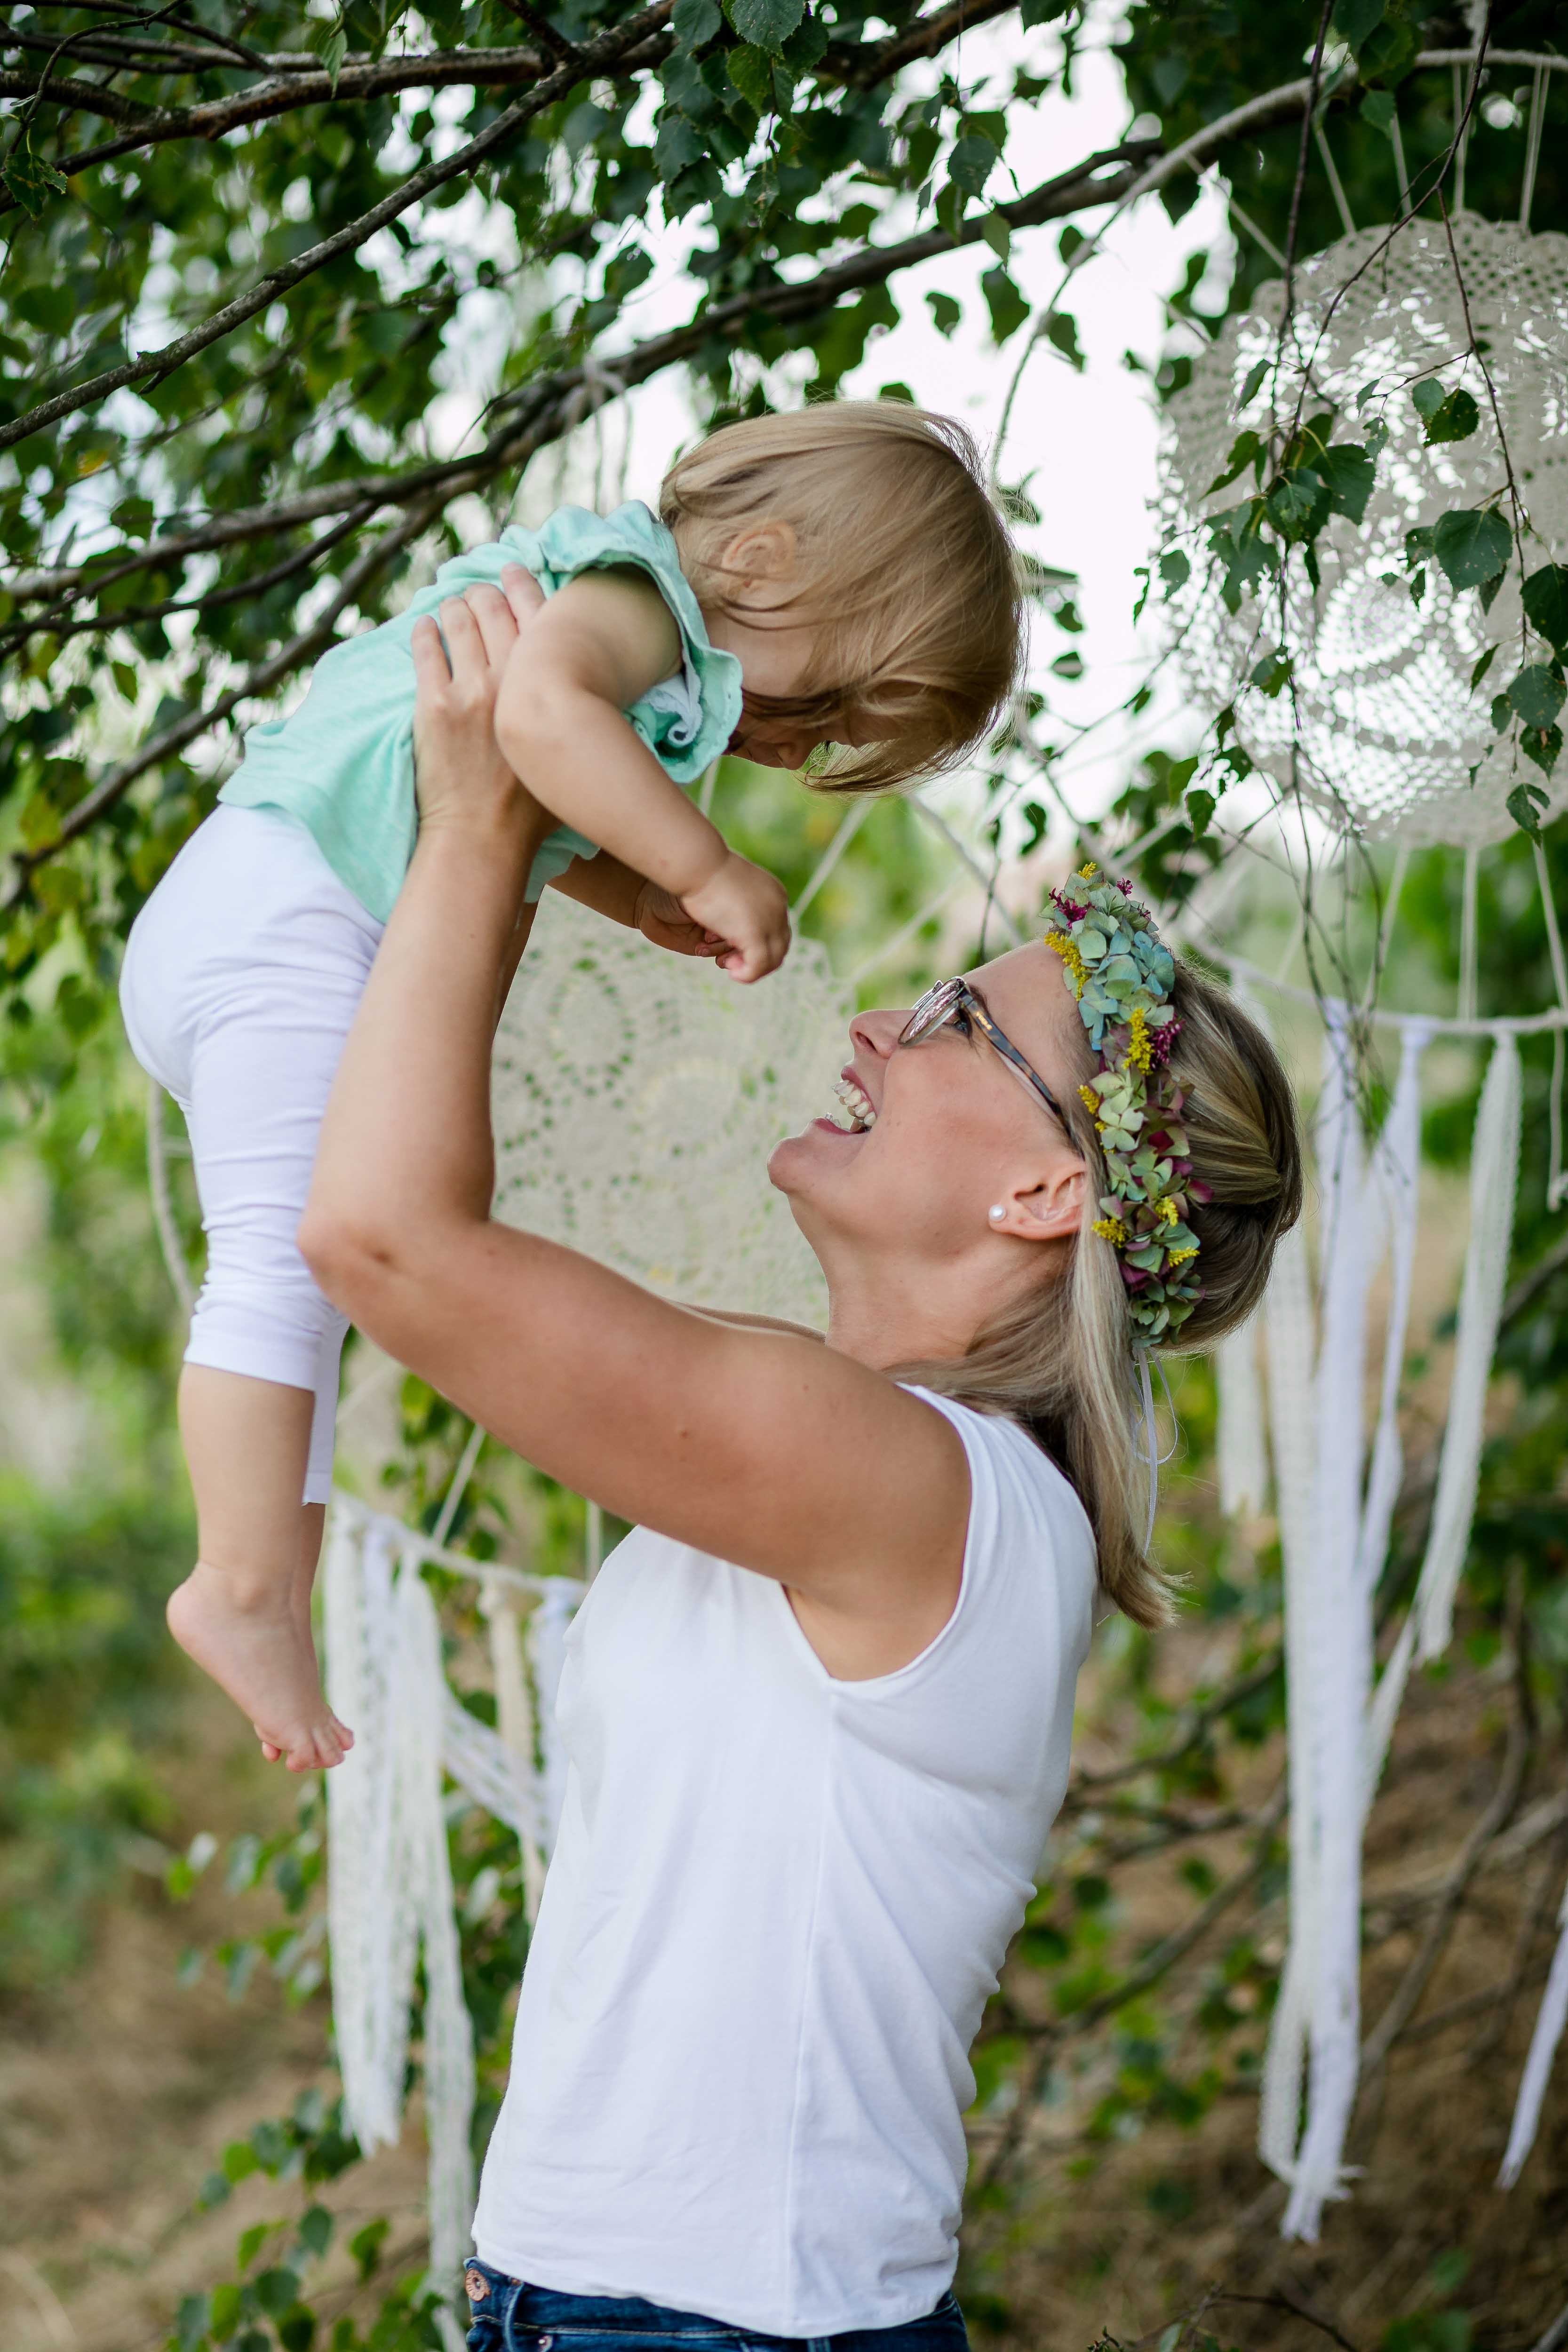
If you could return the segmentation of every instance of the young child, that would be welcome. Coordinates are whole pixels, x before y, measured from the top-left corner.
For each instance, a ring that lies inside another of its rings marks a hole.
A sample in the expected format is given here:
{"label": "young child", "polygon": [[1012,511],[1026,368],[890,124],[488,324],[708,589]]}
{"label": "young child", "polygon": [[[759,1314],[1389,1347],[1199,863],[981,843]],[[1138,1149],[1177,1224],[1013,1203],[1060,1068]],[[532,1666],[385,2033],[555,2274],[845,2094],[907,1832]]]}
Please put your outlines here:
{"label": "young child", "polygon": [[399,618],[332,649],[292,716],[252,730],[242,761],[135,921],[123,961],[121,1007],[137,1059],[180,1102],[189,1130],[208,1255],[180,1385],[180,1424],[198,1509],[199,1561],[168,1603],[174,1636],[252,1718],[267,1752],[299,1770],[338,1763],[353,1738],[323,1702],[309,1608],[331,1473],[343,1320],[316,1288],[294,1243],[335,1066],[416,839],[411,640],[416,620],[479,584],[505,583],[521,625],[495,705],[496,740],[512,770],[558,824],[536,858],[519,919],[518,952],[546,881],[676,951],[713,954],[742,982],[774,969],[789,944],[784,896],[776,879],[736,855],[683,791],[725,750],[837,791],[883,789],[954,762],[985,732],[1017,674],[1022,615],[1015,558],[963,428],[897,402],[829,404],[723,427],[677,463],[662,485],[659,518],[635,503],[604,518],[571,507],[448,562]]}

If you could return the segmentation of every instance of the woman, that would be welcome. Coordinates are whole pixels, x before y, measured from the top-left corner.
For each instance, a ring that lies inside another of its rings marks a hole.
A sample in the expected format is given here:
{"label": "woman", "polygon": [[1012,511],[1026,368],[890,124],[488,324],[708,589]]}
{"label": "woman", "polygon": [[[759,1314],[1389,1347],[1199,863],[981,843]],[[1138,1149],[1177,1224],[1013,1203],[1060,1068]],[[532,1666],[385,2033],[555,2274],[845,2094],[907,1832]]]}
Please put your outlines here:
{"label": "woman", "polygon": [[[1133,1340],[1158,1279],[1118,1253],[1199,1256],[1201,1291],[1188,1337],[1205,1342],[1246,1314],[1299,1207],[1299,1147],[1289,1091],[1275,1057],[1222,994],[1184,973],[1173,985],[1182,1029],[1138,1033],[1146,1079],[1108,1072],[1079,1002],[1093,908],[1064,914],[1053,954],[1043,942],[939,993],[911,1036],[899,1013],[852,1023],[848,1129],[817,1120],[770,1164],[826,1272],[833,1305],[827,1342],[784,1328],[698,1316],[492,1217],[489,1052],[511,916],[549,818],[529,802],[496,754],[489,711],[516,622],[493,591],[443,610],[451,676],[431,625],[421,625],[420,840],[342,1061],[300,1246],[328,1296],[389,1350],[525,1457],[637,1526],[606,1564],[575,1622],[558,1716],[571,1760],[555,1854],[523,1985],[507,2098],[487,2158],[468,2278],[476,2351],[823,2340],[919,2352],[965,2343],[951,2288],[964,2166],[968,2050],[1031,1885],[1067,1777],[1075,1681],[1100,1594],[1142,1623],[1166,1612],[1162,1581],[1144,1557],[1130,1410]],[[1134,1086],[1163,1104],[1165,1183],[1191,1160],[1185,1224],[1168,1203],[1143,1241],[1095,1213]],[[1164,1267],[1171,1299],[1197,1287],[1191,1263]]]}

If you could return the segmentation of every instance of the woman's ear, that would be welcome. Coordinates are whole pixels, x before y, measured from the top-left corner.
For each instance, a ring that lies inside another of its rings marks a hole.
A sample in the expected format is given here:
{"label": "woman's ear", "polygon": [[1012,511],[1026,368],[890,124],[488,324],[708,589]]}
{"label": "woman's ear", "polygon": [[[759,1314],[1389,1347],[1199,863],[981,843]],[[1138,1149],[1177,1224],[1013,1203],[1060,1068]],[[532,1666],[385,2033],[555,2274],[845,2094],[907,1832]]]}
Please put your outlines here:
{"label": "woman's ear", "polygon": [[[1062,1241],[1075,1236],[1082,1227],[1088,1196],[1087,1170],[1081,1161],[1075,1160],[1066,1162],[1037,1184],[1004,1193],[989,1213],[990,1230],[1016,1238],[1033,1241]],[[1000,1217],[995,1213],[998,1206],[1004,1212]]]}
{"label": "woman's ear", "polygon": [[788,581],[795,573],[797,553],[797,539],[793,525],[781,519],[767,519],[746,527],[729,542],[721,554],[720,567],[723,572],[741,574],[747,586],[763,581],[776,583]]}

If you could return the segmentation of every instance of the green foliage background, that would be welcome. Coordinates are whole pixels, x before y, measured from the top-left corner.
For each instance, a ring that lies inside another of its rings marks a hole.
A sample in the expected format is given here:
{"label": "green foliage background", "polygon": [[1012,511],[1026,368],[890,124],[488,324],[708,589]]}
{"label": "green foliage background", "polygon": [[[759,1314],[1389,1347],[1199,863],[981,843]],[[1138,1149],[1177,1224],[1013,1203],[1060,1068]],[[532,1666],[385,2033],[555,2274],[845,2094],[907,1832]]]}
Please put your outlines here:
{"label": "green foliage background", "polygon": [[[127,1860],[169,1830],[157,1746],[172,1675],[160,1604],[190,1545],[170,1412],[179,1339],[144,1199],[144,1103],[111,1012],[119,950],[136,908],[210,803],[241,732],[338,632],[380,618],[445,552],[505,520],[521,483],[607,384],[683,368],[698,424],[840,385],[908,301],[951,327],[952,297],[923,291],[921,261],[978,244],[998,369],[1012,365],[1026,321],[1073,365],[1079,340],[1068,310],[1034,317],[1015,274],[1021,240],[1059,235],[1062,255],[1163,155],[1195,138],[1250,219],[1285,244],[1300,149],[1300,103],[1263,105],[1236,136],[1208,127],[1303,73],[1321,24],[1317,5],[1139,0],[1117,19],[1051,0],[879,12],[847,0],[683,0],[653,8],[355,0],[337,12],[205,0],[163,13],[39,5],[6,12],[0,415],[0,850],[6,861],[0,1144],[45,1193],[44,1286],[58,1357],[95,1398],[99,1470],[65,1498],[13,1481],[0,1500],[0,1988],[15,2001],[73,1966]],[[1071,1797],[1052,1865],[983,2038],[967,2302],[976,2321],[1008,2325],[1005,2256],[1031,2194],[1022,2126],[1084,2078],[1096,2084],[1055,2188],[1067,2200],[1122,2143],[1171,2123],[1196,2135],[1253,2083],[1274,1981],[1284,1847],[1267,1779],[1283,1728],[1278,1549],[1225,1528],[1207,1488],[1213,1383],[1196,1363],[1180,1385],[1187,1452],[1161,1539],[1184,1571],[1200,1666],[1174,1691],[1152,1645],[1123,1627],[1107,1646],[1105,1706],[1126,1763]],[[1560,1750],[1568,1644],[1564,1255],[1543,1205],[1547,1049],[1531,1046],[1515,1289],[1503,1342],[1509,1418],[1489,1447],[1464,1607],[1472,1658],[1525,1650],[1540,1759]],[[207,2206],[258,2169],[299,2185],[289,2221],[243,2239],[231,2279],[195,2282],[174,2325],[179,2349],[433,2345],[428,2285],[416,2270],[326,2327],[312,2289],[333,2225],[318,2192],[358,2160],[331,2105],[310,2097],[214,2155]],[[1416,58],[1469,39],[1463,9],[1415,0],[1340,0],[1331,28],[1356,50],[1325,118],[1356,218],[1391,217],[1398,191],[1378,100],[1395,96],[1410,171],[1437,166],[1453,131],[1450,75]],[[322,2016],[321,1810],[310,1793],[292,1829],[224,1855],[237,1928],[216,1956],[238,1985],[259,1965]],[[475,1816],[453,1829],[468,1993],[482,2039],[481,2147],[503,2084],[502,2011],[524,1956],[515,1844]],[[808,921],[849,962],[920,911],[939,869],[911,814],[877,809]],[[1127,136],[1031,190],[1014,182],[1008,144],[1045,89],[1069,85],[1081,44],[1110,31],[1127,82]],[[1219,860],[1182,744],[1131,773],[1109,824],[1167,911]],[[1483,873],[1481,1003],[1548,1003],[1553,992],[1529,845],[1521,836]],[[715,809],[733,839],[800,887],[837,813],[728,763]],[[1406,880],[1391,995],[1443,1004],[1457,981],[1458,861],[1432,852]],[[1082,848],[1048,791],[1058,730],[1044,694],[992,763],[1000,838]],[[574,1499],[487,1462],[453,1536],[482,1552],[525,1517],[546,1565],[575,1564],[582,1522]],[[429,1525],[466,1431],[441,1401],[407,1383],[394,1499]],[[1499,217],[1517,206],[1522,131],[1480,118],[1468,157],[1469,202]],[[1390,2352],[1465,2352],[1461,2257],[1388,2338]],[[638,322],[657,236],[684,254],[685,324],[649,334]],[[1552,77],[1534,224],[1568,227],[1561,84]],[[1463,1069],[1426,1122],[1432,1160],[1464,1166],[1479,1074]],[[1493,47],[1563,48],[1568,9],[1529,0],[1492,11]],[[1431,1492],[1412,1478],[1379,1603],[1395,1609],[1418,1565]],[[1211,1934],[1138,1929],[1137,1872],[1158,1868]],[[1299,251],[1331,242],[1339,219],[1317,167],[1302,187]],[[364,236],[363,221],[479,139],[488,149]],[[1228,301],[1240,306],[1277,268],[1243,228]],[[960,32],[1001,25],[1007,68],[977,83]],[[432,437],[437,395],[468,404],[460,446]],[[176,1899],[216,1860],[201,1840],[169,1868]],[[1079,623],[1066,589],[1041,582],[1041,604],[1070,641]],[[276,1924],[247,1936],[239,1898],[268,1885]],[[355,2235],[353,2263],[373,2279],[386,2234],[374,2220]],[[886,974],[888,988],[924,978],[930,933]],[[1179,216],[1196,192],[1185,170],[1151,196]],[[1152,2210],[1180,2223],[1186,2190],[1163,2175]],[[472,1632],[457,1587],[444,1597],[455,1643]],[[1191,317],[1205,256],[1169,299]],[[1179,388],[1190,363],[1173,350],[1153,389]],[[222,305],[251,313],[204,341]]]}

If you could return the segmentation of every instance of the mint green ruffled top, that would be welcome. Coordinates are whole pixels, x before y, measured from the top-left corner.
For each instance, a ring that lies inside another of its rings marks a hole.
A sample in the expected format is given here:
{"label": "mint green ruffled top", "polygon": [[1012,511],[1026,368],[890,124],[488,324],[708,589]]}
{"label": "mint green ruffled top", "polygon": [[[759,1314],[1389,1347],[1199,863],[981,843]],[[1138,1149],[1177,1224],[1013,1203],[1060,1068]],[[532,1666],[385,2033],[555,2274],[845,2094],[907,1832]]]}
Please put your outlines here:
{"label": "mint green ruffled top", "polygon": [[[415,622],[478,583],[499,583],[505,564],[521,563],[550,597],[584,571],[630,566],[647,572],[662,593],[680,630],[680,673],[657,684],[625,713],[636,732],[679,785],[693,783],[725,748],[742,714],[742,668],[735,656],[713,647],[670,532],[641,502],[628,502],[605,518],[572,505],[557,509],[536,531],[516,527],[442,565],[433,584],[419,592],[399,617],[332,647],[316,665],[304,699],[291,714],[250,730],[242,762],[218,793],[226,804],[279,809],[308,827],[333,871],[375,919],[386,921],[412,856],[417,824],[412,745],[416,684],[411,643]],[[576,857],[592,857],[598,846],[564,825],[549,835],[538,853],[525,893],[530,902]]]}

